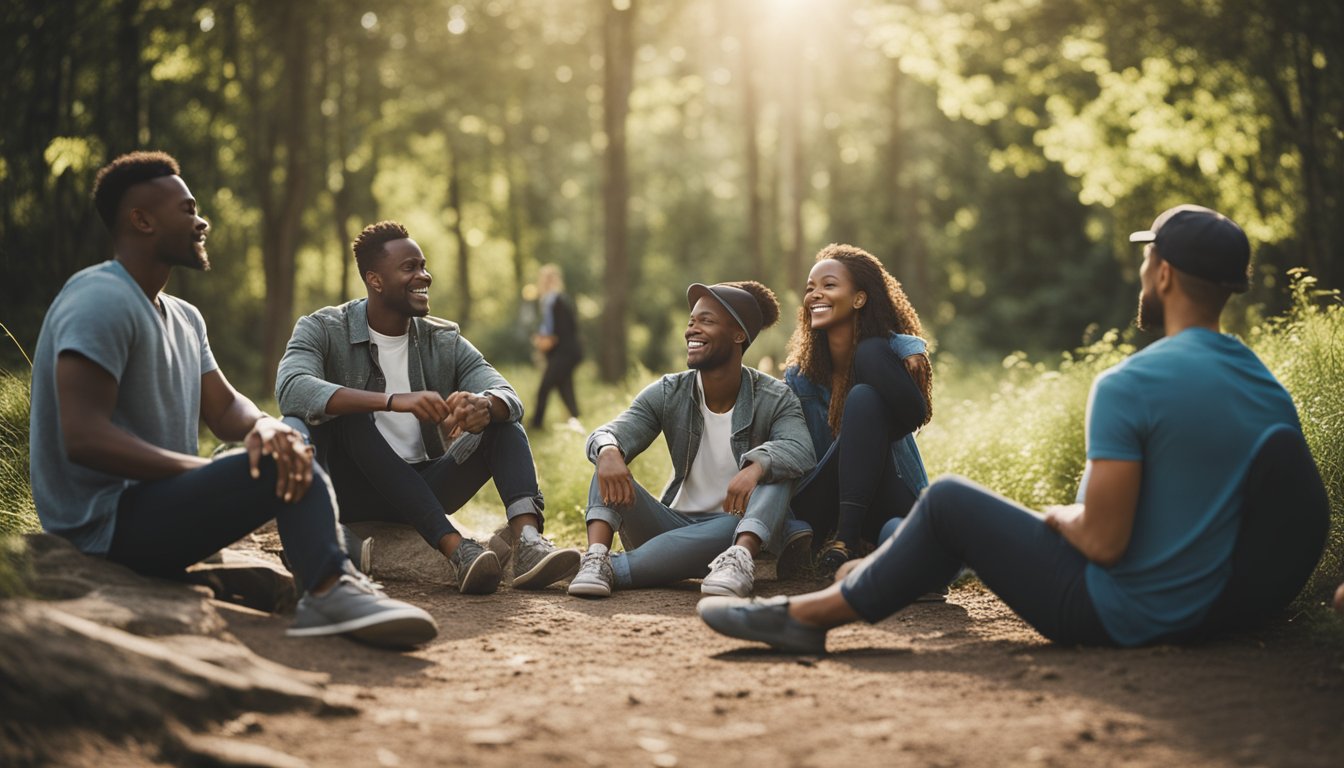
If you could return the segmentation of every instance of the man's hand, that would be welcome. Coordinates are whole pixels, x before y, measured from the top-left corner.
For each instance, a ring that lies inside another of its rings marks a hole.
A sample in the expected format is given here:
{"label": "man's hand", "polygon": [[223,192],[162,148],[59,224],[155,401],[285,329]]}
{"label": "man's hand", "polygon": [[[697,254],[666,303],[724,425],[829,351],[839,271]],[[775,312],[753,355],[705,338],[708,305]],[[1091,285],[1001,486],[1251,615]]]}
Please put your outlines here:
{"label": "man's hand", "polygon": [[482,432],[491,422],[491,397],[463,391],[453,392],[444,402],[449,412],[442,422],[443,430],[452,438],[460,435],[463,431],[475,434]]}
{"label": "man's hand", "polygon": [[553,335],[547,335],[537,334],[532,336],[532,342],[535,349],[542,353],[547,353],[556,347],[558,343],[558,337]]}
{"label": "man's hand", "polygon": [[1054,505],[1045,507],[1043,519],[1047,526],[1058,533],[1064,534],[1064,528],[1075,521],[1083,512],[1083,504],[1072,504],[1070,505]]}
{"label": "man's hand", "polygon": [[1335,611],[1344,614],[1344,583],[1341,583],[1335,593],[1333,601],[1333,606]]}
{"label": "man's hand", "polygon": [[250,474],[254,479],[260,476],[259,462],[263,455],[273,456],[277,466],[277,478],[276,495],[286,502],[296,501],[305,495],[312,482],[313,468],[313,452],[311,446],[307,445],[299,432],[270,416],[262,415],[243,440],[249,458]]}
{"label": "man's hand", "polygon": [[392,412],[413,414],[417,419],[423,422],[436,423],[441,422],[450,416],[451,408],[448,403],[439,393],[432,391],[419,391],[407,393],[397,393],[392,396]]}
{"label": "man's hand", "polygon": [[723,505],[723,510],[728,513],[740,516],[744,514],[751,495],[765,472],[758,463],[752,462],[743,467],[733,478],[728,485],[727,492]]}
{"label": "man's hand", "polygon": [[634,483],[632,475],[619,449],[610,445],[605,447],[599,452],[596,463],[599,488],[604,504],[614,508],[628,507],[634,502]]}

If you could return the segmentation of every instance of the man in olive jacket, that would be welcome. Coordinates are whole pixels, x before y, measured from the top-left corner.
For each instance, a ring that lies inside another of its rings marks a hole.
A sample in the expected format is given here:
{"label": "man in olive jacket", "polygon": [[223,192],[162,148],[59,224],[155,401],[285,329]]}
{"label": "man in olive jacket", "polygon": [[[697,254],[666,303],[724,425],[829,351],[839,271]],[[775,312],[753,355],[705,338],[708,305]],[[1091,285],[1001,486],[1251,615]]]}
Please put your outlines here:
{"label": "man in olive jacket", "polygon": [[[793,482],[816,463],[811,441],[798,399],[782,381],[742,365],[743,353],[760,332],[779,320],[779,306],[771,290],[754,281],[689,287],[690,318],[686,333],[688,371],[667,375],[645,388],[624,413],[592,433],[587,442],[588,458],[596,464],[586,515],[589,547],[569,588],[570,595],[606,598],[614,589],[654,586],[689,578],[702,578],[703,593],[745,596],[753,592],[754,558],[763,548],[788,560],[782,549],[807,551],[811,529],[792,520],[789,507]],[[634,481],[627,465],[662,433],[674,466],[674,475],[659,501]],[[613,555],[608,550],[618,529],[627,552]]]}
{"label": "man in olive jacket", "polygon": [[478,594],[496,590],[503,570],[498,554],[461,535],[448,519],[492,477],[507,511],[506,539],[512,547],[515,588],[543,588],[573,571],[579,560],[578,550],[559,550],[542,536],[543,502],[527,437],[520,424],[523,408],[514,390],[450,321],[428,316],[430,276],[423,253],[402,225],[388,221],[366,226],[352,246],[369,298],[325,308],[299,319],[278,370],[276,394],[282,412],[307,425],[334,485],[343,522],[378,520],[412,524],[430,546],[447,556],[460,592]]}

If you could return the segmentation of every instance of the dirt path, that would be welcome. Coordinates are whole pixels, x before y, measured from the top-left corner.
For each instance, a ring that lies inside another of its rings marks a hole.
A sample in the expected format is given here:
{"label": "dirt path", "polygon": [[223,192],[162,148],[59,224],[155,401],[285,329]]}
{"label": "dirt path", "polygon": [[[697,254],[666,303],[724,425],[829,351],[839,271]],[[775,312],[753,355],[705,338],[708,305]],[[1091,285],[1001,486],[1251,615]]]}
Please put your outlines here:
{"label": "dirt path", "polygon": [[[317,765],[650,765],[657,766],[1098,765],[1338,766],[1344,763],[1344,650],[1294,626],[1192,649],[1164,647],[1126,651],[1058,648],[1047,644],[991,595],[974,586],[956,589],[947,605],[917,605],[876,626],[853,626],[833,632],[825,657],[782,657],[712,633],[695,618],[696,587],[626,592],[598,602],[569,598],[559,589],[470,597],[418,584],[388,584],[390,594],[429,608],[443,628],[439,639],[424,649],[398,656],[337,639],[285,640],[283,619],[234,608],[223,609],[232,632],[259,654],[293,667],[330,674],[330,688],[362,708],[355,717],[249,716],[225,725],[218,733],[279,750]],[[764,584],[761,594],[803,591],[810,583]]]}

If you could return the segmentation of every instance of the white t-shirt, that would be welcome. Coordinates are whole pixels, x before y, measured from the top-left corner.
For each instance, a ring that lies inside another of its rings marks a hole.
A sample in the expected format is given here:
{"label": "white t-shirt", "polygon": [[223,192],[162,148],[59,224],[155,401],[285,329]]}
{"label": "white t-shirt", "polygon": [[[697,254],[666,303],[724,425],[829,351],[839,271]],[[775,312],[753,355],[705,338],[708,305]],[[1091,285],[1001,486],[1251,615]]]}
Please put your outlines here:
{"label": "white t-shirt", "polygon": [[[428,457],[425,449],[419,421],[412,413],[374,412],[375,423],[379,431],[398,456],[409,463],[425,462]],[[378,350],[378,362],[386,380],[385,393],[410,393],[408,351],[409,335],[387,336],[369,328],[371,340]]]}
{"label": "white t-shirt", "polygon": [[723,512],[722,506],[728,485],[739,470],[731,446],[733,408],[722,414],[712,412],[706,405],[700,375],[697,371],[696,383],[700,396],[700,410],[705,424],[697,454],[677,495],[670,506],[675,510],[686,513]]}

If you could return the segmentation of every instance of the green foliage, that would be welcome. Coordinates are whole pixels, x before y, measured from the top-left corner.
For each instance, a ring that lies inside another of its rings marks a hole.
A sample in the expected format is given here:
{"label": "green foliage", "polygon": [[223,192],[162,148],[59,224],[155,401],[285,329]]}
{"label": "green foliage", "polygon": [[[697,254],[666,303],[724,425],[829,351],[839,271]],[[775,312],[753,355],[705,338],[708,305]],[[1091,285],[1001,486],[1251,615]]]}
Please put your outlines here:
{"label": "green foliage", "polygon": [[931,475],[958,473],[1033,508],[1073,502],[1085,463],[1083,419],[1088,393],[1096,375],[1119,362],[1135,349],[1121,340],[1118,331],[1110,331],[1092,345],[1064,355],[1056,367],[1030,362],[1019,352],[1005,358],[1000,368],[964,366],[955,360],[940,360],[936,378],[935,417],[917,438]]}
{"label": "green foliage", "polygon": [[19,536],[0,532],[0,599],[11,597],[21,597],[28,594],[27,579],[30,568],[30,564],[24,539]]}
{"label": "green foliage", "polygon": [[1269,321],[1253,329],[1249,335],[1249,343],[1292,395],[1298,410],[1305,436],[1315,459],[1331,501],[1332,521],[1326,552],[1306,594],[1319,595],[1339,584],[1344,575],[1344,440],[1340,439],[1344,432],[1344,309],[1338,290],[1320,290],[1314,277],[1299,269],[1290,271],[1293,304],[1289,315]]}
{"label": "green foliage", "polygon": [[[0,370],[0,540],[10,534],[31,532],[39,529],[28,480],[29,380],[25,378]],[[0,581],[5,567],[0,562]],[[0,595],[4,591],[0,584]]]}

